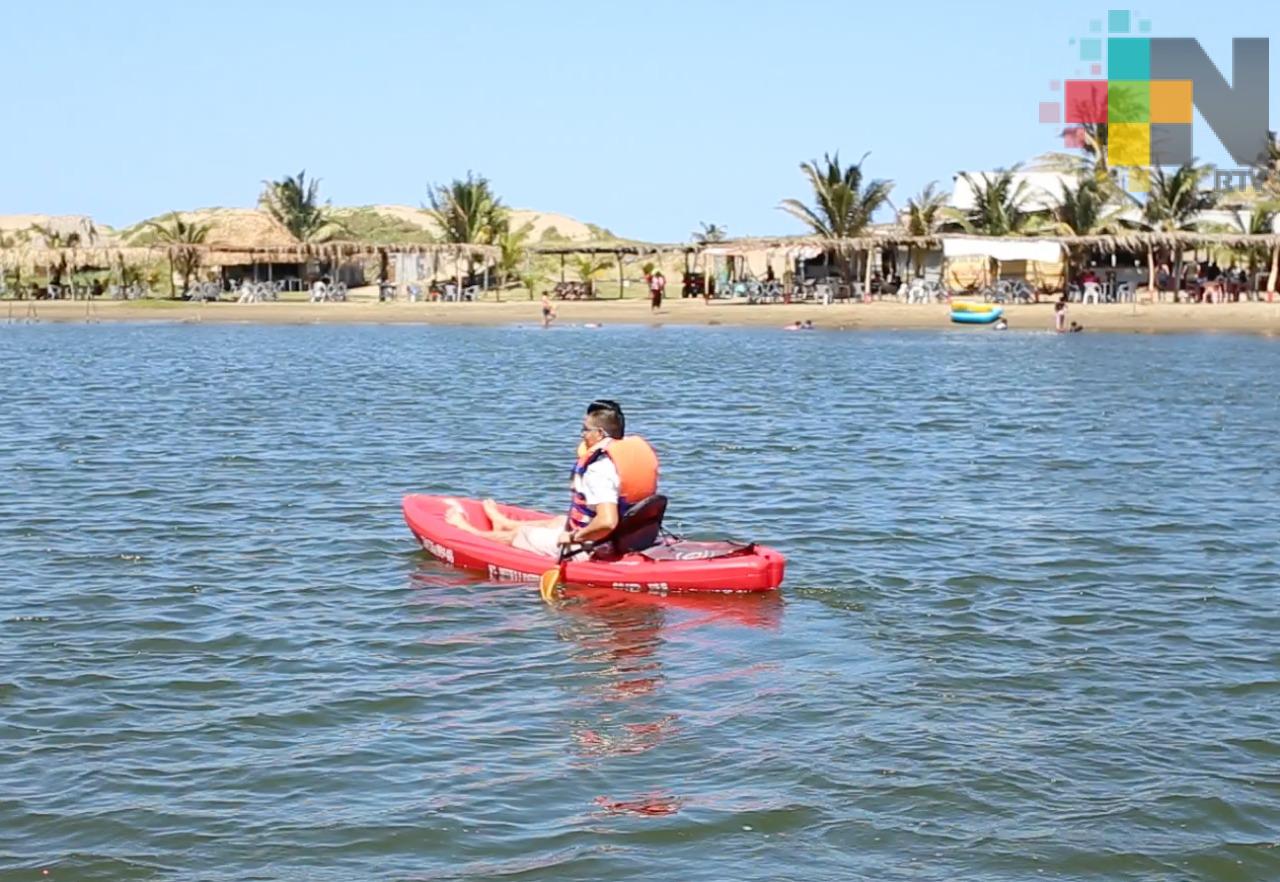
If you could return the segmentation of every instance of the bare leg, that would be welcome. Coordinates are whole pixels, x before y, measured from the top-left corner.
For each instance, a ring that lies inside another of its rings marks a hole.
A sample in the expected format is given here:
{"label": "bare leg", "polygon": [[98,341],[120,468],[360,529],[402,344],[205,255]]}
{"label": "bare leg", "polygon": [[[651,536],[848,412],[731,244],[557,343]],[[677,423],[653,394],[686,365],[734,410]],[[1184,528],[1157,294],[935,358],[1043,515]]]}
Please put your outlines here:
{"label": "bare leg", "polygon": [[444,519],[446,523],[473,535],[503,544],[510,545],[516,533],[516,530],[503,530],[485,531],[476,527],[469,522],[461,508],[451,508],[445,515]]}
{"label": "bare leg", "polygon": [[514,531],[522,527],[530,526],[559,527],[564,526],[564,517],[560,516],[542,520],[519,520],[513,519],[503,514],[492,499],[482,500],[482,508],[489,519],[495,531]]}
{"label": "bare leg", "polygon": [[499,510],[494,500],[490,499],[486,499],[482,501],[482,508],[495,530],[515,530],[519,525],[519,523],[505,515]]}

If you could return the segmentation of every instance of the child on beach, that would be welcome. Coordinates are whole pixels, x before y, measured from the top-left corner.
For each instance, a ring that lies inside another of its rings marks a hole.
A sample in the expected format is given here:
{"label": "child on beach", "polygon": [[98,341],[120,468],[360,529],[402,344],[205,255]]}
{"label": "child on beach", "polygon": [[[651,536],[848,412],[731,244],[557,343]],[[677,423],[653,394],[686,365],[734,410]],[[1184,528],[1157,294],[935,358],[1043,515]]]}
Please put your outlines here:
{"label": "child on beach", "polygon": [[543,328],[548,328],[556,316],[555,308],[545,291],[541,298],[541,304],[542,324]]}
{"label": "child on beach", "polygon": [[1065,296],[1055,304],[1054,320],[1056,333],[1063,333],[1067,331],[1066,319],[1067,317],[1067,305]]}

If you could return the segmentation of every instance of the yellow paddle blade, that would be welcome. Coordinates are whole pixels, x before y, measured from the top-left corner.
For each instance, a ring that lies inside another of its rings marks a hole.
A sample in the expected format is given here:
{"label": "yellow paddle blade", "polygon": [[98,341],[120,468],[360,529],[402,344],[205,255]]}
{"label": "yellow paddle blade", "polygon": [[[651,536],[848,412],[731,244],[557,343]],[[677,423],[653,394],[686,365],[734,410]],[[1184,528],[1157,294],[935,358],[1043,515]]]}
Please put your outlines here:
{"label": "yellow paddle blade", "polygon": [[539,586],[540,594],[543,600],[548,603],[552,602],[560,585],[560,568],[544,571],[539,580]]}

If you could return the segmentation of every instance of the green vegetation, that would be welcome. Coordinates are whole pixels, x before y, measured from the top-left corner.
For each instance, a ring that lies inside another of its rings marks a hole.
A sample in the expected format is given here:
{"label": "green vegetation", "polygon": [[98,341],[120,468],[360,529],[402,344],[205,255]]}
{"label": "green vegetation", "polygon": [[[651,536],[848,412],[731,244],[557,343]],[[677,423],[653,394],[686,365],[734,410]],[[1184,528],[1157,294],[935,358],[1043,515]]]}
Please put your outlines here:
{"label": "green vegetation", "polygon": [[497,244],[502,252],[496,268],[497,284],[500,288],[515,276],[526,265],[528,253],[527,240],[533,228],[532,222],[527,222],[518,229],[512,231],[506,224],[498,235]]}
{"label": "green vegetation", "polygon": [[863,184],[862,163],[869,154],[865,154],[858,163],[847,167],[841,167],[838,151],[835,156],[825,155],[821,166],[817,161],[801,163],[800,167],[813,189],[814,204],[813,208],[796,199],[785,199],[779,207],[806,224],[816,236],[829,239],[855,238],[863,233],[870,224],[874,213],[887,202],[893,185],[889,180],[877,179]]}
{"label": "green vegetation", "polygon": [[[812,187],[814,203],[813,208],[796,199],[784,199],[779,207],[807,225],[814,234],[824,239],[837,240],[856,238],[865,232],[877,210],[888,202],[893,183],[879,178],[863,183],[862,163],[869,154],[865,154],[857,164],[842,168],[837,151],[835,156],[825,155],[821,165],[816,161],[801,163],[800,167]],[[834,249],[846,279],[854,279],[856,255],[840,245]]]}
{"label": "green vegetation", "polygon": [[493,192],[489,181],[468,171],[466,179],[454,179],[449,185],[436,185],[429,190],[430,214],[437,224],[439,241],[458,244],[493,244],[507,226],[509,212]]}
{"label": "green vegetation", "polygon": [[[26,232],[25,242],[32,237],[39,237],[44,248],[54,249],[74,248],[95,243],[97,236],[97,230],[91,223],[83,233],[77,231],[63,233],[52,228],[52,226],[33,224]],[[64,253],[56,265],[50,269],[50,284],[60,285],[64,274],[68,272],[68,261]]]}
{"label": "green vegetation", "polygon": [[430,232],[423,227],[391,215],[381,213],[370,207],[335,209],[333,213],[336,220],[340,222],[351,240],[361,242],[400,244],[424,244],[433,241]]}
{"label": "green vegetation", "polygon": [[183,221],[179,213],[175,211],[170,214],[167,225],[148,220],[147,225],[158,242],[171,246],[169,250],[170,276],[170,294],[176,297],[173,278],[175,274],[182,276],[182,292],[187,292],[190,286],[191,277],[196,273],[202,263],[202,251],[196,247],[181,247],[203,245],[211,229],[211,225]]}
{"label": "green vegetation", "polygon": [[345,232],[345,227],[334,218],[332,210],[327,203],[320,204],[318,192],[319,180],[307,181],[305,169],[296,176],[288,176],[278,181],[266,181],[258,203],[299,242],[323,242]]}
{"label": "green vegetation", "polygon": [[700,222],[700,230],[693,233],[692,236],[695,243],[703,245],[725,241],[727,234],[726,228],[713,223],[709,224],[704,222]]}
{"label": "green vegetation", "polygon": [[[1064,236],[1091,236],[1117,232],[1120,226],[1120,212],[1112,199],[1114,188],[1095,175],[1080,175],[1074,187],[1064,181],[1059,197],[1059,202],[1046,226],[1049,231]],[[1078,259],[1083,259],[1084,254],[1079,246],[1067,245],[1065,249],[1066,254],[1065,279],[1071,279],[1072,267]]]}
{"label": "green vegetation", "polygon": [[1014,181],[1019,165],[1009,169],[997,169],[993,174],[972,175],[964,171],[959,175],[970,186],[974,205],[966,211],[951,209],[946,213],[968,233],[995,236],[1022,235],[1034,231],[1038,220],[1026,207],[1028,188],[1026,181]]}
{"label": "green vegetation", "polygon": [[[906,232],[913,236],[930,236],[937,232],[943,219],[943,211],[946,201],[946,196],[936,191],[936,182],[930,182],[918,195],[909,199],[907,205]],[[911,246],[908,251],[908,272],[913,267],[921,267],[923,262],[923,250],[915,246]]]}

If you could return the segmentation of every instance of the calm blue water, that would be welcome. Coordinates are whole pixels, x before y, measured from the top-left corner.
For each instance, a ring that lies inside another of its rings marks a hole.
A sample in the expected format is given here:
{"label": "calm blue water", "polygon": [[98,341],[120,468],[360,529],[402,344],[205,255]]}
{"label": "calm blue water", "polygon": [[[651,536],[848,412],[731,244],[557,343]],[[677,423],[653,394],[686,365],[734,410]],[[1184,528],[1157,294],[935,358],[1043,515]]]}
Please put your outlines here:
{"label": "calm blue water", "polygon": [[[1260,338],[966,333],[788,334],[767,330],[35,325],[0,326],[0,880],[241,879],[1256,880],[1280,878],[1280,537],[1277,532],[1280,345]],[[675,525],[692,534],[749,537],[780,547],[791,559],[781,599],[680,603],[597,595],[546,608],[530,586],[492,585],[424,558],[398,516],[403,492],[448,492],[558,508],[584,402],[606,394],[626,403],[630,427],[660,448]]]}

